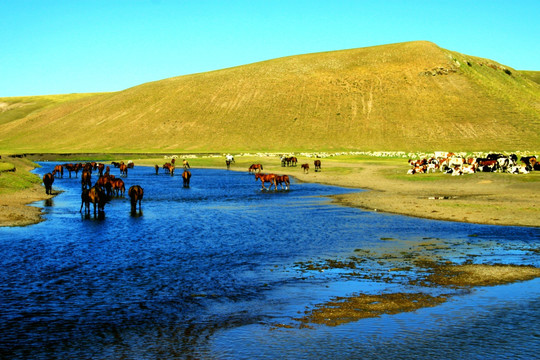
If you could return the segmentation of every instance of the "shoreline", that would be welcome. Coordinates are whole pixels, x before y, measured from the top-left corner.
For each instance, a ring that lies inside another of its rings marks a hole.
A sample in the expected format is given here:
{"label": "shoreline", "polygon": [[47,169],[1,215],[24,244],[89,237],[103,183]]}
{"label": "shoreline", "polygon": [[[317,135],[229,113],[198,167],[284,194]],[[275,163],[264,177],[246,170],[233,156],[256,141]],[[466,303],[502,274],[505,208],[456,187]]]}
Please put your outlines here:
{"label": "shoreline", "polygon": [[[331,202],[338,205],[359,208],[365,210],[435,220],[505,226],[539,227],[538,220],[540,216],[540,195],[538,191],[539,172],[526,175],[516,175],[493,173],[484,173],[453,177],[441,174],[433,182],[422,174],[404,178],[399,176],[408,168],[402,164],[377,159],[350,161],[323,159],[323,171],[303,173],[300,167],[281,167],[278,159],[257,159],[265,164],[264,172],[292,175],[297,181],[310,182],[359,190],[357,192],[328,196]],[[43,185],[35,185],[30,188],[0,195],[0,226],[26,226],[43,221],[41,208],[30,204],[55,197],[46,194]],[[224,169],[225,165],[219,166],[222,160],[203,161],[199,159],[190,159],[194,168],[213,168]],[[254,158],[240,159],[231,167],[231,171],[246,171]],[[133,159],[140,166],[151,166],[164,159]],[[33,169],[29,167],[19,170],[29,172]],[[266,165],[271,161],[276,164]]]}

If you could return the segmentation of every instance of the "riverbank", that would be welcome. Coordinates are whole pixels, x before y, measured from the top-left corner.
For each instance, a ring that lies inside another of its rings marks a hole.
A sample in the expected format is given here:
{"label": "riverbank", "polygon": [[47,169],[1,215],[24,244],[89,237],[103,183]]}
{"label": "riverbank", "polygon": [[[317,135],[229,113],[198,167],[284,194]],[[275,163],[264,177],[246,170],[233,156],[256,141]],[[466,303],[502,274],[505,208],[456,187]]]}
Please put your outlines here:
{"label": "riverbank", "polygon": [[[297,180],[365,190],[347,194],[333,196],[333,201],[341,205],[361,208],[370,211],[377,211],[438,220],[510,226],[528,226],[537,227],[540,216],[540,193],[538,192],[540,177],[538,172],[522,175],[516,175],[496,173],[480,173],[455,177],[443,173],[429,174],[406,175],[408,168],[407,160],[399,159],[341,157],[322,159],[322,171],[314,172],[313,159],[299,158],[298,167],[282,167],[278,157],[238,157],[230,170],[246,171],[252,163],[263,163],[264,171],[294,176]],[[41,222],[41,209],[26,204],[50,198],[38,183],[27,188],[0,194],[0,226],[21,226]],[[224,159],[219,157],[189,159],[192,167],[225,168]],[[132,159],[138,165],[148,166],[161,165],[166,161],[162,158]],[[21,160],[16,175],[32,170],[32,164]],[[299,166],[303,163],[309,163],[311,168],[307,174]]]}

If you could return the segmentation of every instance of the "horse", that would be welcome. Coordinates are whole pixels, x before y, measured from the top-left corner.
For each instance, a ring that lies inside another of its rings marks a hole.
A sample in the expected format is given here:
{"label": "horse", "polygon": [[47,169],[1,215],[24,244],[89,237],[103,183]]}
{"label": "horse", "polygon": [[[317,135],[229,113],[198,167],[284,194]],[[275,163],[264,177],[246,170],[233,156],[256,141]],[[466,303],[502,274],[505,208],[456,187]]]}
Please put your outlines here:
{"label": "horse", "polygon": [[105,169],[105,165],[103,163],[99,163],[98,166],[99,176],[103,176],[104,171]]}
{"label": "horse", "polygon": [[276,185],[279,184],[281,185],[281,189],[283,190],[283,184],[285,184],[286,191],[287,190],[289,190],[290,185],[290,181],[288,175],[276,175],[275,179],[276,181]]}
{"label": "horse", "polygon": [[58,177],[62,177],[63,179],[63,166],[61,165],[56,165],[52,173],[53,175],[58,174],[59,174]]}
{"label": "horse", "polygon": [[82,189],[90,188],[92,186],[91,183],[91,171],[85,170],[84,170],[82,174],[81,179]]}
{"label": "horse", "polygon": [[112,177],[110,176],[100,176],[97,181],[95,185],[105,189],[108,196],[111,196],[112,194]]}
{"label": "horse", "polygon": [[229,171],[231,162],[230,160],[226,160],[226,166]]}
{"label": "horse", "polygon": [[186,169],[190,169],[190,166],[188,161],[184,159],[183,162],[183,168]]}
{"label": "horse", "polygon": [[99,186],[95,186],[89,189],[83,189],[81,196],[81,205],[80,212],[82,213],[83,206],[85,206],[85,213],[90,216],[90,203],[93,203],[94,207],[94,218],[96,215],[96,207],[99,214],[104,214],[104,207],[107,201],[107,197],[104,190]]}
{"label": "horse", "polygon": [[263,168],[262,164],[253,164],[249,167],[248,171],[249,173],[254,172],[254,174],[257,169],[259,173],[264,169]]}
{"label": "horse", "polygon": [[183,183],[183,187],[188,188],[190,187],[190,184],[191,172],[187,170],[183,170],[185,171],[182,174]]}
{"label": "horse", "polygon": [[302,164],[301,167],[303,170],[305,174],[309,172],[309,164],[305,163],[306,164]]}
{"label": "horse", "polygon": [[115,178],[117,179],[111,179],[110,181],[112,189],[112,192],[117,196],[124,196],[125,192],[125,185],[123,180],[119,178]]}
{"label": "horse", "polygon": [[137,201],[139,204],[139,212],[142,212],[141,207],[141,202],[143,198],[144,192],[143,188],[138,185],[134,185],[129,188],[128,193],[131,203],[131,213],[134,214],[136,213],[136,209]]}
{"label": "horse", "polygon": [[120,170],[121,176],[127,177],[128,171],[128,166],[122,162],[120,165]]}
{"label": "horse", "polygon": [[[256,173],[255,175],[255,179],[256,181],[260,179],[261,181],[262,186],[261,191],[264,190],[270,190],[273,184],[274,186],[274,190],[277,190],[276,179],[276,175],[274,174],[266,174]],[[269,182],[270,184],[268,188],[268,189],[264,186],[265,182]]]}
{"label": "horse", "polygon": [[315,172],[320,171],[321,171],[321,161],[319,160],[314,160]]}
{"label": "horse", "polygon": [[235,163],[235,160],[233,155],[228,154],[227,156],[226,154],[226,161],[228,161],[232,163]]}
{"label": "horse", "polygon": [[159,167],[156,163],[155,167],[155,171],[156,175],[158,175]]}
{"label": "horse", "polygon": [[47,195],[51,195],[52,193],[52,185],[54,181],[54,177],[52,173],[46,173],[43,177],[43,182],[45,186],[45,190]]}
{"label": "horse", "polygon": [[172,176],[174,175],[175,166],[173,164],[169,163],[165,163],[162,168]]}

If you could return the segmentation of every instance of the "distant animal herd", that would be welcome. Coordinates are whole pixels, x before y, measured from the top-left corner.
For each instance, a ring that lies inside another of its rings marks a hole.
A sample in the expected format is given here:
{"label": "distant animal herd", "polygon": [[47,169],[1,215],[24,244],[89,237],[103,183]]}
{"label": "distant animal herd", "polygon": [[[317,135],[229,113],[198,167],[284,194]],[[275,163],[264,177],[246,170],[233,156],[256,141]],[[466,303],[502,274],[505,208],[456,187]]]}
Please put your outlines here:
{"label": "distant animal herd", "polygon": [[[74,172],[76,179],[81,170],[81,203],[80,212],[89,217],[92,203],[94,216],[104,217],[105,205],[114,197],[125,197],[126,187],[123,178],[128,178],[128,170],[134,167],[132,160],[126,163],[113,161],[110,165],[119,169],[119,178],[110,173],[110,166],[96,162],[59,164],[54,167],[53,171],[45,174],[42,179],[45,187],[46,194],[51,195],[54,181],[64,176],[64,169],[69,172],[69,179]],[[288,175],[281,175],[260,173],[263,169],[263,164],[252,164],[248,169],[248,173],[254,173],[256,181],[261,180],[262,190],[271,190],[274,186],[274,191],[278,191],[278,185],[283,190],[290,190],[290,179]],[[139,208],[139,214],[142,214],[142,200],[144,196],[144,190],[139,184],[134,184],[127,191],[131,205],[131,213],[136,215],[137,203]],[[166,162],[163,166],[154,165],[155,173],[157,176],[161,167],[166,174],[174,176],[176,158],[172,158],[170,162]],[[182,160],[183,171],[182,175],[183,187],[189,188],[191,176],[190,166],[188,160]],[[281,157],[282,166],[296,166],[297,161],[295,157],[287,158]],[[233,156],[227,154],[226,161],[227,170],[232,163],[236,163]],[[314,160],[315,171],[321,171],[321,160]],[[309,164],[301,164],[305,174],[309,171]],[[96,182],[92,184],[92,175],[97,172],[98,176]],[[268,188],[264,185],[269,182]]]}
{"label": "distant animal herd", "polygon": [[458,176],[468,174],[473,174],[479,172],[497,172],[515,174],[527,174],[531,172],[540,170],[540,164],[537,160],[536,156],[521,156],[518,163],[518,156],[514,154],[489,153],[484,157],[466,157],[457,155],[453,153],[436,152],[433,156],[414,160],[409,158],[408,162],[411,167],[407,172],[408,175],[434,173],[439,171],[454,176]]}

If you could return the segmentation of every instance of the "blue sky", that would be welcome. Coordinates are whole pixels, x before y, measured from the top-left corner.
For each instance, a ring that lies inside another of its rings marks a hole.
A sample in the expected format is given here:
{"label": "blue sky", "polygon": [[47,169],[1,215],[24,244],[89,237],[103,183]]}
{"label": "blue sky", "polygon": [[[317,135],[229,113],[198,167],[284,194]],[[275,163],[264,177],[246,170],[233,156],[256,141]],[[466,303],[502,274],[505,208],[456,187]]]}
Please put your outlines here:
{"label": "blue sky", "polygon": [[459,0],[439,1],[356,0],[302,1],[258,0],[245,1],[225,0],[122,0],[1,0],[0,8],[0,96],[14,96],[117,91],[147,82],[175,76],[221,69],[290,55],[355,48],[417,40],[429,40],[444,48],[475,56],[489,58],[518,70],[540,70],[540,1]]}

